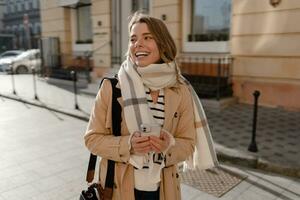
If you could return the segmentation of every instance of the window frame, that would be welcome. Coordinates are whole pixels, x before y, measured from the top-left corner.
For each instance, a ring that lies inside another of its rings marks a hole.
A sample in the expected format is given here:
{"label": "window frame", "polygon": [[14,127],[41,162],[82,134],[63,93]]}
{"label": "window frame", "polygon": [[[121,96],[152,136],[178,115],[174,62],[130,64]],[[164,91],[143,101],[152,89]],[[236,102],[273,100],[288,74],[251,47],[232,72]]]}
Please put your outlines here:
{"label": "window frame", "polygon": [[183,10],[182,39],[182,47],[183,52],[189,52],[194,53],[192,52],[209,53],[229,53],[230,51],[230,30],[229,33],[229,40],[227,41],[188,41],[188,37],[191,27],[192,8],[193,0],[187,0],[183,2]]}
{"label": "window frame", "polygon": [[[91,38],[90,38],[83,40],[82,39],[80,36],[80,23],[79,25],[80,20],[79,13],[79,9],[83,7],[88,7],[89,5],[90,9],[91,12],[92,8],[92,4],[83,4],[85,5],[81,5],[76,8],[76,14],[75,12],[76,18],[76,39],[75,44],[89,44],[93,43],[93,25],[91,20]],[[89,40],[91,40],[91,42],[86,42]]]}

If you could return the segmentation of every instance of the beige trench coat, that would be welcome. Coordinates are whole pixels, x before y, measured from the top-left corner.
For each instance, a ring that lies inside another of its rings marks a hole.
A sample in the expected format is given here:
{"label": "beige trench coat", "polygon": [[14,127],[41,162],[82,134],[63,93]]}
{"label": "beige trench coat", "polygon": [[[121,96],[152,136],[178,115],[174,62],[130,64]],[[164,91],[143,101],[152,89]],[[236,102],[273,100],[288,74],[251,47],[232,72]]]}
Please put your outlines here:
{"label": "beige trench coat", "polygon": [[[113,136],[111,132],[111,114],[112,92],[111,86],[109,80],[104,80],[95,100],[95,104],[92,110],[86,133],[84,138],[87,148],[94,154],[102,157],[100,164],[100,182],[104,187],[107,167],[107,159],[116,160],[113,200],[134,200],[134,181],[133,166],[128,163],[130,155],[128,143],[129,137],[129,132],[126,125],[123,111],[122,113],[121,136],[117,137]],[[177,170],[177,164],[183,161],[194,152],[196,132],[194,122],[192,97],[186,85],[182,84],[177,89],[165,89],[165,122],[163,128],[173,134],[175,141],[175,145],[169,149],[166,155],[166,166],[162,171],[160,189],[160,200],[181,200],[180,179]],[[118,100],[123,110],[123,102],[121,97]]]}

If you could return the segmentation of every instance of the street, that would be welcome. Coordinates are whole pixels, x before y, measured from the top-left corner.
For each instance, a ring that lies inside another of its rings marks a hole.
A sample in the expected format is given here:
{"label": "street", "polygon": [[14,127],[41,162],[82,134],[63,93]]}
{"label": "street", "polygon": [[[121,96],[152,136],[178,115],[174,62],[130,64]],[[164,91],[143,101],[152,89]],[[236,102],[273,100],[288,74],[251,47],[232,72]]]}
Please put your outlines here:
{"label": "street", "polygon": [[[18,200],[22,199],[39,200],[48,200],[52,199],[69,200],[78,199],[79,192],[86,187],[85,176],[88,160],[89,153],[84,146],[83,140],[83,136],[85,129],[87,123],[83,121],[60,114],[41,108],[0,97],[0,149],[1,153],[0,158],[1,162],[0,167],[0,200]],[[182,184],[182,200],[197,200],[204,199],[213,200],[220,199],[225,200],[234,199],[257,200],[295,200],[300,198],[299,192],[300,186],[299,180],[285,177],[273,174],[266,174],[258,171],[237,167],[230,167],[224,164],[223,166],[248,177],[233,189],[220,198],[215,197],[202,192],[192,187]]]}

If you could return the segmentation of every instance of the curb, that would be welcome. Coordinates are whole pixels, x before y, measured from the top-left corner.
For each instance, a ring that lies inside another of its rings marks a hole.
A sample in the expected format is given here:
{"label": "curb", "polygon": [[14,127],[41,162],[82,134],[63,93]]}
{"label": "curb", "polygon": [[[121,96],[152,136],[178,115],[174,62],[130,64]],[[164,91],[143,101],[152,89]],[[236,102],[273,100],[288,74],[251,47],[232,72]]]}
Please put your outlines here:
{"label": "curb", "polygon": [[300,178],[300,168],[295,167],[293,166],[281,165],[273,163],[272,163],[261,158],[257,155],[253,153],[243,152],[232,149],[227,148],[219,144],[215,143],[218,160],[222,162],[227,163],[258,169],[265,171],[287,176],[293,177]]}
{"label": "curb", "polygon": [[73,111],[65,109],[52,107],[53,106],[48,106],[45,104],[39,101],[35,100],[30,100],[26,99],[26,100],[16,96],[10,95],[6,95],[0,94],[0,97],[2,97],[13,100],[18,101],[22,103],[23,103],[35,106],[42,108],[59,113],[72,117],[88,122],[89,120],[89,116],[83,113],[79,110],[77,111]]}
{"label": "curb", "polygon": [[[259,157],[257,154],[239,151],[222,146],[221,144],[215,143],[215,146],[217,154],[218,160],[222,162],[227,163],[258,169],[283,175],[293,177],[300,178],[300,168],[298,168],[291,166],[280,165],[273,163],[267,161]],[[88,122],[89,120],[89,116],[79,111],[81,110],[76,111],[68,110],[60,108],[56,108],[46,105],[41,102],[34,100],[26,100],[16,96],[12,95],[6,95],[0,94],[0,97],[2,97],[35,106],[66,115],[72,117]]]}

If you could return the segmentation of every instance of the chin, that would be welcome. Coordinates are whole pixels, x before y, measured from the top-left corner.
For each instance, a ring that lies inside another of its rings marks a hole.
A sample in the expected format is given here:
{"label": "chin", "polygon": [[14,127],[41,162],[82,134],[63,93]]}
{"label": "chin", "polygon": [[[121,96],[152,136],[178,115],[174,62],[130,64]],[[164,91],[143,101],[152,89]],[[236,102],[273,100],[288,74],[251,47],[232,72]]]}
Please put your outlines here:
{"label": "chin", "polygon": [[148,63],[142,62],[135,62],[135,64],[139,67],[145,67],[149,65]]}

